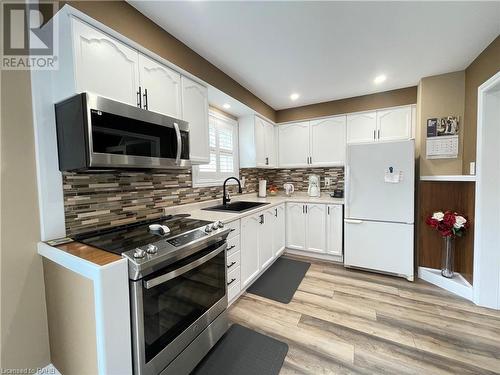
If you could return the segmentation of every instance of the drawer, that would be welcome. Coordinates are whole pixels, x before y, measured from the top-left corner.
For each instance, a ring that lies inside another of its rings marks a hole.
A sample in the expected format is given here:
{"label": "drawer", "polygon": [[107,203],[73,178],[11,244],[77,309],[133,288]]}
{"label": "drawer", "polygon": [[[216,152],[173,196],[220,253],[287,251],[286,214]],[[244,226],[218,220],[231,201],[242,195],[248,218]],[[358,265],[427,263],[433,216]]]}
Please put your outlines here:
{"label": "drawer", "polygon": [[240,279],[240,267],[238,267],[228,272],[227,277],[228,288],[232,287],[233,285],[234,284],[239,283]]}
{"label": "drawer", "polygon": [[236,251],[229,255],[227,257],[227,262],[226,260],[227,266],[227,272],[230,272],[236,268],[238,268],[240,265],[240,251]]}
{"label": "drawer", "polygon": [[226,229],[227,228],[230,228],[230,232],[228,236],[228,238],[231,238],[236,236],[240,234],[240,220],[236,220],[225,224]]}
{"label": "drawer", "polygon": [[229,256],[236,252],[239,252],[240,248],[240,237],[238,234],[238,236],[230,238],[228,238],[227,243],[227,256]]}
{"label": "drawer", "polygon": [[240,284],[239,280],[237,283],[236,281],[232,283],[228,290],[228,301],[231,302],[240,292]]}

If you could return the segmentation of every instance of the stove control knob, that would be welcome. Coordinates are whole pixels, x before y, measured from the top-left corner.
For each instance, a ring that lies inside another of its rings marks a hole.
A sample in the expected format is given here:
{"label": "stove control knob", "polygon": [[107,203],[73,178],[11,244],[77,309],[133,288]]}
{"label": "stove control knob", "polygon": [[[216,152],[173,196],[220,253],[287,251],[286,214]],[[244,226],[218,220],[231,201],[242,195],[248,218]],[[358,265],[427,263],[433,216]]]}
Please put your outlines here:
{"label": "stove control knob", "polygon": [[147,247],[146,252],[149,254],[156,254],[158,251],[158,249],[156,245],[150,244]]}
{"label": "stove control knob", "polygon": [[212,224],[212,228],[213,230],[217,230],[219,227],[218,221],[217,221]]}
{"label": "stove control knob", "polygon": [[224,224],[221,220],[220,222],[219,220],[218,225],[219,228],[223,228],[224,226]]}
{"label": "stove control knob", "polygon": [[134,253],[133,256],[134,258],[139,259],[144,258],[146,255],[146,251],[140,248],[136,248]]}
{"label": "stove control knob", "polygon": [[206,233],[210,233],[212,231],[212,227],[211,225],[207,225],[205,228],[205,231]]}

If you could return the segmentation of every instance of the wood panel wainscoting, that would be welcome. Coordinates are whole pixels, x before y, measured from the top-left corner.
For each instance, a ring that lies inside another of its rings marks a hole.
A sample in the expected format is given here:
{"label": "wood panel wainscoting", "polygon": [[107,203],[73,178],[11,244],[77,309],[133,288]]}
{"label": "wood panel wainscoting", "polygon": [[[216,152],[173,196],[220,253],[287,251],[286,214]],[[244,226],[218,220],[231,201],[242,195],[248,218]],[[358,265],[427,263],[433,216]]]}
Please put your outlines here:
{"label": "wood panel wainscoting", "polygon": [[470,225],[464,237],[460,238],[456,237],[454,266],[455,271],[459,273],[471,284],[473,280],[474,225],[475,193],[475,182],[467,182],[429,181],[420,181],[419,186],[417,215],[418,247],[417,253],[418,261],[418,266],[439,269],[441,268],[441,252],[443,244],[443,240],[437,232],[425,224],[425,219],[435,211],[442,210],[452,210],[464,214],[468,219]]}
{"label": "wood panel wainscoting", "polygon": [[229,309],[229,316],[232,322],[238,323],[287,343],[290,347],[279,375],[354,374],[454,374],[500,374],[500,311],[482,308],[422,280],[411,282],[394,277],[347,269],[339,264],[307,260],[312,263],[290,304],[284,304],[248,293],[243,294]]}

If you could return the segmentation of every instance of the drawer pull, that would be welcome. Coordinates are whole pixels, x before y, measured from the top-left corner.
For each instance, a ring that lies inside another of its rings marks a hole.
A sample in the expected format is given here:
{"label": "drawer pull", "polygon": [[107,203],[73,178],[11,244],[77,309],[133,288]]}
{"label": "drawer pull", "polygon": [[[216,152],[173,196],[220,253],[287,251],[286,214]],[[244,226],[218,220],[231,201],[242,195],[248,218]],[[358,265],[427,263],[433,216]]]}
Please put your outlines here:
{"label": "drawer pull", "polygon": [[227,269],[231,268],[232,266],[236,264],[236,262],[234,261],[232,261],[231,264],[227,265]]}
{"label": "drawer pull", "polygon": [[235,231],[236,229],[235,228],[231,228],[230,231],[231,232]]}
{"label": "drawer pull", "polygon": [[236,245],[232,245],[228,247],[227,250],[227,251],[231,250],[236,247]]}
{"label": "drawer pull", "polygon": [[232,283],[236,281],[235,277],[234,279],[233,277],[230,282],[227,283],[228,286],[232,284]]}

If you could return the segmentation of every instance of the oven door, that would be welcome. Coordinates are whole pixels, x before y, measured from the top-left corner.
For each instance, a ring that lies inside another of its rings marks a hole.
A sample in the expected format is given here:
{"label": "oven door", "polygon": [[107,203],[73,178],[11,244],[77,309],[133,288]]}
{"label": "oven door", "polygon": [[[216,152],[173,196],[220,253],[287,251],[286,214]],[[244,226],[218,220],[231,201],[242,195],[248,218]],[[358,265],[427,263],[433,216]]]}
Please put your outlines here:
{"label": "oven door", "polygon": [[222,241],[193,255],[137,281],[130,281],[131,289],[132,324],[134,363],[134,371],[135,375],[152,374],[158,374],[177,356],[216,318],[227,308],[226,259],[226,241]]}
{"label": "oven door", "polygon": [[184,168],[190,166],[189,155],[189,125],[184,121],[100,97],[86,93],[89,124],[88,134],[90,151],[89,156],[90,167],[121,167],[144,168]]}

